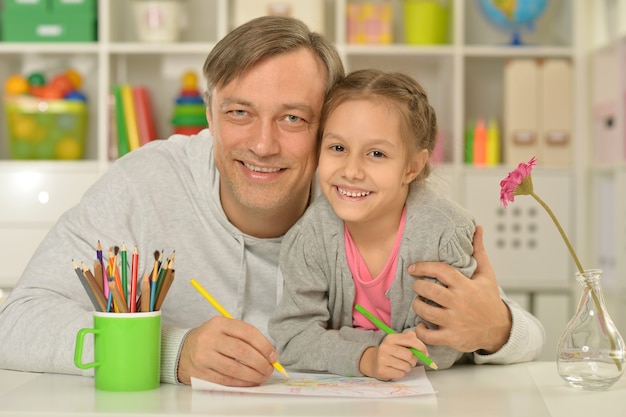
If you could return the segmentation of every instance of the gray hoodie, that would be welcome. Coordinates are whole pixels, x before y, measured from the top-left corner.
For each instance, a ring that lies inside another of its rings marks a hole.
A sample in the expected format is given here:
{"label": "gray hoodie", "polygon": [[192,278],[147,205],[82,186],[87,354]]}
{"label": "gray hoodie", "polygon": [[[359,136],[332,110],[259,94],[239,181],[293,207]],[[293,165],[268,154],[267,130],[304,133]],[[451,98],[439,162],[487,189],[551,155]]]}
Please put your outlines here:
{"label": "gray hoodie", "polygon": [[[251,323],[267,336],[267,322],[277,303],[279,284],[278,261],[281,239],[260,239],[243,234],[227,220],[219,201],[219,175],[213,161],[213,141],[207,129],[195,137],[174,136],[167,140],[154,141],[116,161],[110,168],[86,193],[78,205],[64,214],[38,247],[9,298],[0,308],[0,368],[42,372],[93,374],[92,370],[82,371],[74,366],[73,359],[76,332],[83,327],[91,327],[93,306],[75,274],[71,260],[94,265],[97,241],[101,241],[106,256],[110,246],[125,244],[129,249],[137,245],[139,253],[139,277],[150,271],[154,263],[153,251],[163,249],[165,257],[175,251],[175,280],[163,304],[162,377],[163,382],[176,382],[178,355],[187,332],[218,313],[188,282],[193,277],[236,318]],[[86,338],[84,362],[93,356],[90,338]]]}

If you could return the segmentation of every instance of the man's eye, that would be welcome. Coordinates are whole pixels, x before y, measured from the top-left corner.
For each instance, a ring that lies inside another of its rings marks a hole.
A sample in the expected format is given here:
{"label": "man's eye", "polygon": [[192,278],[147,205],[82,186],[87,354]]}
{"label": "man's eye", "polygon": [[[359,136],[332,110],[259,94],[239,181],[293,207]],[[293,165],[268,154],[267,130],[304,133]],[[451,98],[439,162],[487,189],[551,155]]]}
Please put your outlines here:
{"label": "man's eye", "polygon": [[242,117],[240,116],[244,116],[248,113],[244,110],[232,110],[231,113],[235,116]]}
{"label": "man's eye", "polygon": [[286,118],[286,120],[292,123],[296,123],[302,121],[302,118],[299,117],[294,115],[288,115]]}

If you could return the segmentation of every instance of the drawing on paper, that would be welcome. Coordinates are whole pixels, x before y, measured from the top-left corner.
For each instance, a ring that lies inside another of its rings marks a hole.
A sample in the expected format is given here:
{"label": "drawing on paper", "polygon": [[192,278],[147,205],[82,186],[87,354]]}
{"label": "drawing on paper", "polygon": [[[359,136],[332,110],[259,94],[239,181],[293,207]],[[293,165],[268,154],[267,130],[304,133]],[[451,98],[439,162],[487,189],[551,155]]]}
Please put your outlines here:
{"label": "drawing on paper", "polygon": [[192,378],[192,389],[216,392],[233,392],[244,393],[316,396],[351,397],[371,398],[400,397],[434,394],[435,392],[427,378],[423,367],[417,367],[401,380],[386,382],[367,377],[348,377],[330,374],[296,373],[290,372],[291,378],[287,379],[276,373],[268,382],[260,386],[243,388],[233,387],[227,387],[194,378]]}

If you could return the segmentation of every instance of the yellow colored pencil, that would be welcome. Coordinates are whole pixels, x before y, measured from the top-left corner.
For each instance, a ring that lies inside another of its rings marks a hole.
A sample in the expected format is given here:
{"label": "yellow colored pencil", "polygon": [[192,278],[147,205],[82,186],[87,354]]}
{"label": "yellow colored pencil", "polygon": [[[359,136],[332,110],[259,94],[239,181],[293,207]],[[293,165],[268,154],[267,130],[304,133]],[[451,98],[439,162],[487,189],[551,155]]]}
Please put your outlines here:
{"label": "yellow colored pencil", "polygon": [[[190,281],[191,284],[221,315],[227,318],[233,318],[233,316],[218,303],[196,280],[192,278]],[[286,377],[291,378],[287,372],[281,364],[277,361],[272,364],[275,369]]]}

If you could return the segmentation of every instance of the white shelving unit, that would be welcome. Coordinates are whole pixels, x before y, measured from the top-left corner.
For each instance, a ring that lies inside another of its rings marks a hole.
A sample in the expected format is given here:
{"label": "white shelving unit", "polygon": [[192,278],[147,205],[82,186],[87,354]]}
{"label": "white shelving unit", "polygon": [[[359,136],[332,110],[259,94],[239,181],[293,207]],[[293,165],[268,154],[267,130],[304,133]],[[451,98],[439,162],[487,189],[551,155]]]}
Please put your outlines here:
{"label": "white shelving unit", "polygon": [[590,56],[590,97],[588,109],[590,116],[591,138],[593,138],[589,151],[590,168],[589,194],[591,228],[589,254],[595,265],[603,270],[603,288],[608,310],[622,335],[626,334],[626,262],[624,255],[626,251],[626,197],[624,193],[626,185],[626,110],[626,0],[594,3],[590,10],[591,19],[589,52]]}
{"label": "white shelving unit", "polygon": [[[390,45],[356,45],[347,43],[345,13],[348,0],[324,0],[326,21],[325,32],[336,44],[348,71],[368,67],[404,71],[415,77],[424,85],[437,112],[440,128],[444,135],[444,161],[435,171],[453,196],[475,214],[478,223],[486,226],[486,246],[502,286],[536,314],[545,314],[548,333],[559,335],[572,310],[570,293],[574,271],[571,259],[549,219],[534,202],[519,198],[507,212],[502,212],[499,202],[499,182],[513,167],[476,168],[463,163],[465,122],[479,116],[494,116],[502,123],[504,64],[511,58],[561,58],[571,61],[573,70],[573,93],[572,166],[560,168],[537,168],[533,175],[537,191],[546,197],[577,249],[589,251],[576,243],[588,241],[586,192],[575,184],[586,184],[588,109],[584,104],[587,96],[586,6],[584,0],[553,0],[533,31],[521,35],[527,46],[508,47],[509,34],[494,28],[483,16],[474,0],[450,0],[452,9],[448,44],[421,46],[403,44],[402,33],[402,0],[390,0],[394,8],[394,42]],[[187,0],[189,12],[179,43],[151,44],[138,42],[130,1],[98,0],[98,41],[91,43],[0,43],[0,80],[12,74],[44,69],[74,67],[84,74],[85,89],[89,102],[89,132],[85,160],[73,162],[9,160],[6,129],[0,130],[0,194],[12,204],[0,204],[0,253],[7,255],[0,273],[0,287],[10,287],[18,277],[30,254],[46,231],[66,208],[76,203],[86,188],[106,170],[111,161],[108,155],[108,119],[107,98],[112,86],[119,83],[143,84],[149,88],[160,137],[167,137],[172,130],[169,124],[174,101],[180,90],[180,78],[185,70],[195,70],[200,78],[204,59],[217,40],[230,30],[234,0]],[[18,174],[40,179],[29,192],[14,186]],[[44,205],[36,199],[41,191],[48,191],[50,201]],[[4,108],[0,102],[0,126],[6,126]]]}

